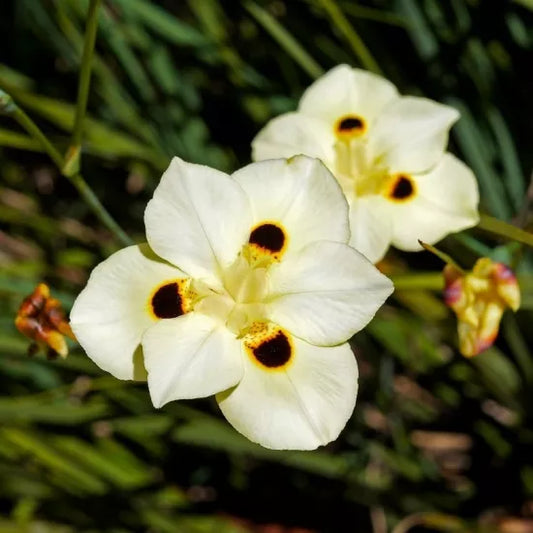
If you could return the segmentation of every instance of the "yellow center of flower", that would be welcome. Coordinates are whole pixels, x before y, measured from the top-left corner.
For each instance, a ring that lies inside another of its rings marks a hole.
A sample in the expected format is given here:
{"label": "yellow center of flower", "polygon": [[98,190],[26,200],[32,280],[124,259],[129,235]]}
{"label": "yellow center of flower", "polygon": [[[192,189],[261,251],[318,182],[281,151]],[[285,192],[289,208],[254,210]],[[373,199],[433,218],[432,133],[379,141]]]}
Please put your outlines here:
{"label": "yellow center of flower", "polygon": [[335,157],[334,172],[340,184],[348,198],[376,195],[381,195],[394,202],[404,202],[413,199],[416,195],[416,187],[412,177],[404,173],[399,174],[391,172],[382,156],[377,156],[370,151],[366,134],[367,130],[367,124],[363,118],[355,115],[346,115],[335,122],[334,129],[336,140],[334,145]]}
{"label": "yellow center of flower", "polygon": [[202,299],[194,309],[223,321],[226,327],[240,338],[246,336],[254,323],[266,322],[267,308],[265,301],[268,293],[268,270],[274,264],[280,261],[287,248],[288,242],[288,234],[280,223],[273,221],[264,221],[251,229],[249,239],[232,265],[225,269],[221,274],[224,287],[224,292],[209,291]]}

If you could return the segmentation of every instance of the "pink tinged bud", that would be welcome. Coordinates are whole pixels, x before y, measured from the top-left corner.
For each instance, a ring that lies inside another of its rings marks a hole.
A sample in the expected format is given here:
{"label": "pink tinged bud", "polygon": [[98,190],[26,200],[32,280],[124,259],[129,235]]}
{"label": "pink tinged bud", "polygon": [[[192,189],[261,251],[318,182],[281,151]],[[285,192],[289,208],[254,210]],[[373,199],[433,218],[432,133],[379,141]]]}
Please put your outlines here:
{"label": "pink tinged bud", "polygon": [[464,290],[464,286],[461,272],[451,265],[446,265],[443,272],[445,284],[444,293],[444,303],[457,312],[466,305],[466,296]]}
{"label": "pink tinged bud", "polygon": [[481,258],[476,263],[472,271],[464,275],[453,266],[447,265],[444,270],[445,286],[444,295],[445,303],[457,313],[458,325],[459,347],[462,354],[468,357],[474,356],[492,346],[497,336],[502,316],[507,306],[516,311],[520,304],[520,293],[518,284],[515,276],[511,269],[502,263],[494,263],[488,258]]}
{"label": "pink tinged bud", "polygon": [[496,263],[494,266],[493,278],[496,282],[496,289],[499,295],[502,299],[513,311],[517,311],[520,305],[520,289],[516,277],[511,269],[502,263]]}

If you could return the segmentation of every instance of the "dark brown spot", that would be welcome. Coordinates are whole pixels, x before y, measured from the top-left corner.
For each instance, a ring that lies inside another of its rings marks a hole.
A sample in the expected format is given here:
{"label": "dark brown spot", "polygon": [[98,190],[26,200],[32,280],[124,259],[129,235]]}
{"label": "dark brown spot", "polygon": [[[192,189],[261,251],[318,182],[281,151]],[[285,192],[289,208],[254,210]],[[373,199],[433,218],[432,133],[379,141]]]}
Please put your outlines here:
{"label": "dark brown spot", "polygon": [[341,120],[338,125],[338,131],[341,133],[348,133],[356,130],[358,131],[364,129],[364,122],[361,118],[354,116],[350,116],[352,117],[347,117]]}
{"label": "dark brown spot", "polygon": [[263,342],[257,347],[253,349],[253,353],[257,360],[263,365],[269,368],[274,368],[282,366],[288,362],[291,356],[292,349],[288,339],[283,332],[279,331],[276,336]]}
{"label": "dark brown spot", "polygon": [[174,318],[183,314],[181,298],[179,291],[178,284],[174,282],[161,286],[155,293],[152,298],[151,303],[153,312],[157,318]]}
{"label": "dark brown spot", "polygon": [[275,225],[267,223],[268,224],[263,224],[254,229],[250,234],[249,243],[257,245],[272,252],[278,252],[283,248],[285,241],[285,235],[282,229]]}
{"label": "dark brown spot", "polygon": [[413,185],[410,179],[404,176],[399,176],[392,190],[392,197],[397,200],[404,200],[408,198],[413,194],[414,190]]}

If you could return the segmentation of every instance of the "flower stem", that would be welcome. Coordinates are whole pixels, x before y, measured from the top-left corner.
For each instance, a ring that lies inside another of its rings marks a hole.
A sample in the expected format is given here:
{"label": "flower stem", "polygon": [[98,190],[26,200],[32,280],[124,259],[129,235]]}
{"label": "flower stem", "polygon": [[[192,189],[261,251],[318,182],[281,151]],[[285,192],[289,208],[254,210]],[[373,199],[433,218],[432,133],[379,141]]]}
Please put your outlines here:
{"label": "flower stem", "polygon": [[326,11],[334,24],[344,36],[350,45],[354,53],[358,58],[361,63],[366,69],[378,74],[382,73],[381,69],[362,39],[351,24],[337,4],[335,0],[317,0]]}
{"label": "flower stem", "polygon": [[63,158],[59,151],[52,145],[48,139],[39,128],[24,111],[15,104],[10,95],[0,90],[0,112],[10,116],[29,134],[41,144],[43,148],[60,170],[63,165]]}
{"label": "flower stem", "polygon": [[448,265],[452,265],[455,269],[464,274],[464,270],[456,263],[450,255],[446,254],[435,247],[420,240],[419,239],[419,244],[427,251],[428,251],[436,256]]}
{"label": "flower stem", "polygon": [[[444,279],[441,272],[422,272],[418,273],[388,274],[388,276],[394,284],[396,290],[430,290],[439,291],[444,288]],[[518,274],[517,277],[521,291],[526,292],[533,291],[533,276],[526,274]]]}
{"label": "flower stem", "polygon": [[113,233],[122,244],[127,245],[133,244],[131,240],[110,215],[79,172],[69,173],[65,171],[65,160],[57,149],[52,145],[48,139],[40,129],[26,113],[15,103],[10,95],[0,89],[0,114],[8,115],[15,119],[20,126],[35,139],[39,142],[63,175],[74,185],[82,197],[102,223]]}
{"label": "flower stem", "polygon": [[76,111],[70,146],[65,157],[65,164],[67,171],[73,174],[79,172],[81,144],[83,125],[88,99],[91,76],[92,61],[95,44],[98,22],[98,8],[101,0],[91,0],[89,7],[85,34],[85,38],[80,72],[79,77]]}
{"label": "flower stem", "polygon": [[438,291],[444,289],[444,279],[441,272],[421,272],[423,273],[409,274],[403,274],[389,275],[389,276],[393,283],[396,290],[408,290],[412,289],[419,290],[433,290]]}
{"label": "flower stem", "polygon": [[116,237],[123,245],[128,246],[133,244],[132,240],[118,224],[104,207],[96,195],[80,173],[69,176],[69,179],[92,210],[99,219]]}
{"label": "flower stem", "polygon": [[533,247],[533,233],[528,232],[508,223],[491,216],[483,214],[481,214],[479,223],[477,227],[478,228],[487,232],[512,240],[514,240],[527,245]]}

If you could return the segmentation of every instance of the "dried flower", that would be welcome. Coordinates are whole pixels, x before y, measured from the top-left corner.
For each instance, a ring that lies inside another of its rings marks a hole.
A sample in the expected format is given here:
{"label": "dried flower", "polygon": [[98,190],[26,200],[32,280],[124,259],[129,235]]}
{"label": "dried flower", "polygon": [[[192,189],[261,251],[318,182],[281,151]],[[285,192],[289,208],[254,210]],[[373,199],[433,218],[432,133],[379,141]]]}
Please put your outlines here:
{"label": "dried flower", "polygon": [[69,354],[65,336],[75,340],[75,337],[66,318],[60,301],[50,296],[50,289],[46,284],[40,283],[30,295],[24,299],[17,313],[15,324],[18,330],[24,335],[34,341],[29,349],[29,353],[33,354],[41,347],[47,350],[48,358],[54,358],[58,355],[64,358]]}

